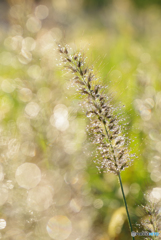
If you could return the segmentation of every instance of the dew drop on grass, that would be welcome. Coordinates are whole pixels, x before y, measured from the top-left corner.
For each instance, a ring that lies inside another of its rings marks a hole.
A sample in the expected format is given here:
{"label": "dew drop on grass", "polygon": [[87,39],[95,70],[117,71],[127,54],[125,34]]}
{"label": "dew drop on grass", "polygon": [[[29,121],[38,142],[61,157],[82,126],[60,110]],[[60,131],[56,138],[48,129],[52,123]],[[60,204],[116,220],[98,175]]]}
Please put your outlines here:
{"label": "dew drop on grass", "polygon": [[41,179],[41,172],[37,165],[32,163],[24,163],[17,168],[15,176],[16,180],[19,185],[20,186],[26,189],[30,189],[36,187],[40,181]]}
{"label": "dew drop on grass", "polygon": [[47,226],[47,231],[49,235],[52,239],[59,240],[63,240],[68,238],[72,231],[72,225],[70,220],[65,216],[58,215],[56,216],[55,216],[50,219],[49,220]]}
{"label": "dew drop on grass", "polygon": [[90,118],[92,115],[92,113],[91,112],[87,112],[86,115],[86,116]]}

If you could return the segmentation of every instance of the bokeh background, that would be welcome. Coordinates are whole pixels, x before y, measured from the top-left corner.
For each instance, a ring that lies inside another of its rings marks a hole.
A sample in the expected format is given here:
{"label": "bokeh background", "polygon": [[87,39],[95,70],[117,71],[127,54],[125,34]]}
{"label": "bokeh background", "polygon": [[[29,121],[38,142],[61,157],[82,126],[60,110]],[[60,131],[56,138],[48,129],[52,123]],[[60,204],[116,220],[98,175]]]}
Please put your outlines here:
{"label": "bokeh background", "polygon": [[93,161],[94,155],[94,148],[87,137],[86,128],[88,121],[80,106],[81,98],[71,85],[69,76],[62,69],[56,43],[67,43],[74,51],[79,50],[87,56],[87,64],[93,67],[102,84],[108,88],[113,97],[113,104],[122,107],[122,117],[127,124],[125,132],[130,140],[129,149],[138,156],[132,166],[122,173],[122,179],[133,225],[134,231],[141,231],[140,223],[146,216],[141,206],[145,201],[145,194],[155,187],[154,195],[161,199],[161,120],[160,116],[161,108],[161,5],[161,1],[125,0],[36,0],[12,0],[4,1],[0,0],[0,7],[0,239],[13,240],[25,239],[30,240],[66,239],[75,240],[123,240],[130,239],[130,233],[120,190],[117,178],[113,174],[98,173]]}

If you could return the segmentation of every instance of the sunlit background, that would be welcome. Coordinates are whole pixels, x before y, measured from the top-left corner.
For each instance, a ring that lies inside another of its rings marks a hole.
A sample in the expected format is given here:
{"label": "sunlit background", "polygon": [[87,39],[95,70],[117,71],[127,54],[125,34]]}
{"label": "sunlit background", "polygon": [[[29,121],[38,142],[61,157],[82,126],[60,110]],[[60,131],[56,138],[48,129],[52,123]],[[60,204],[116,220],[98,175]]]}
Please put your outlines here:
{"label": "sunlit background", "polygon": [[141,206],[146,200],[146,193],[150,194],[151,201],[158,203],[161,198],[161,66],[161,2],[156,0],[152,1],[134,0],[37,0],[1,0],[0,5],[0,239],[11,240],[51,240],[127,240],[131,238],[118,180],[114,175],[99,173],[93,161],[94,155],[94,149],[89,140],[86,131],[88,121],[80,106],[81,98],[71,84],[69,75],[62,71],[62,67],[57,49],[57,43],[66,43],[75,50],[81,50],[87,57],[87,64],[94,67],[95,71],[104,86],[108,85],[110,93],[113,97],[113,104],[122,106],[122,116],[128,124],[125,131],[130,140],[130,148],[138,157],[134,162],[132,166],[122,173],[123,183],[134,230],[141,231],[140,222],[147,216]]}

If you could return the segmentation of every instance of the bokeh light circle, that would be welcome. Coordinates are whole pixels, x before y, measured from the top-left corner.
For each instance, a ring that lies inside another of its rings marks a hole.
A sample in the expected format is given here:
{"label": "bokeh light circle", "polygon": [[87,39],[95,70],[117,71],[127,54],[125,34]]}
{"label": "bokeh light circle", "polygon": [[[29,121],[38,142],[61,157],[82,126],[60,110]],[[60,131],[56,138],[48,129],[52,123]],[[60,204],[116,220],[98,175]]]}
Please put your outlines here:
{"label": "bokeh light circle", "polygon": [[35,12],[36,17],[42,20],[46,18],[47,17],[49,13],[49,9],[44,5],[40,5],[36,7]]}
{"label": "bokeh light circle", "polygon": [[6,221],[4,219],[0,219],[0,230],[5,228],[6,226]]}
{"label": "bokeh light circle", "polygon": [[3,181],[4,180],[4,176],[3,169],[2,165],[0,163],[0,181]]}
{"label": "bokeh light circle", "polygon": [[37,165],[32,163],[24,163],[17,168],[15,176],[16,180],[19,185],[20,186],[26,189],[30,189],[36,187],[40,181],[41,179],[41,172]]}
{"label": "bokeh light circle", "polygon": [[4,184],[0,184],[0,205],[1,207],[4,203],[5,205],[5,203],[8,199],[8,190],[6,186]]}
{"label": "bokeh light circle", "polygon": [[29,31],[33,33],[34,33],[38,32],[41,28],[41,21],[38,19],[34,17],[30,17],[28,20],[27,19],[26,26],[28,30]]}
{"label": "bokeh light circle", "polygon": [[52,239],[59,240],[63,240],[68,238],[72,231],[72,226],[71,222],[66,216],[58,215],[56,216],[55,216],[50,219],[49,220],[47,226],[47,231],[49,235]]}
{"label": "bokeh light circle", "polygon": [[47,209],[51,206],[52,202],[52,194],[50,190],[47,186],[37,186],[29,191],[28,194],[27,202],[29,207],[34,210],[37,211],[43,211]]}
{"label": "bokeh light circle", "polygon": [[26,105],[25,110],[25,111],[30,118],[35,118],[38,114],[40,110],[40,108],[38,104],[34,102],[30,102]]}

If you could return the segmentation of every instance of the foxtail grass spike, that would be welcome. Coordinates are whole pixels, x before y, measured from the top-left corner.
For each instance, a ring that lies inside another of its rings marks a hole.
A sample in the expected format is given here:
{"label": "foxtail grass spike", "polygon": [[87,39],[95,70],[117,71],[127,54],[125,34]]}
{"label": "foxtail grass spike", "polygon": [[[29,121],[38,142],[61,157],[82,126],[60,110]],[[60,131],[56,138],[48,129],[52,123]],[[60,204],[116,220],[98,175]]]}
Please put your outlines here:
{"label": "foxtail grass spike", "polygon": [[[142,225],[144,230],[153,233],[155,233],[155,236],[153,236],[149,239],[154,240],[160,240],[161,238],[161,201],[158,201],[158,198],[153,198],[153,192],[152,190],[151,194],[146,194],[147,202],[145,206],[142,206],[145,212],[145,215],[143,219],[142,220]],[[154,188],[154,190],[158,190],[158,188]],[[154,192],[157,193],[157,191]]]}
{"label": "foxtail grass spike", "polygon": [[[124,135],[122,134],[121,127],[119,120],[115,113],[110,98],[103,91],[103,86],[100,84],[96,84],[98,81],[94,73],[93,74],[93,69],[88,67],[85,63],[85,59],[81,53],[70,54],[67,47],[63,47],[59,45],[58,47],[62,57],[62,60],[66,69],[70,71],[74,76],[72,80],[76,85],[78,90],[81,94],[85,96],[84,101],[85,101],[86,115],[89,118],[90,122],[88,126],[88,130],[91,137],[93,143],[96,144],[97,154],[96,163],[99,171],[109,172],[113,173],[118,176],[119,181],[122,193],[126,211],[130,229],[132,233],[132,226],[124,192],[120,173],[132,163],[132,157],[129,153],[128,149],[126,145],[126,140]],[[134,237],[131,238],[134,239]]]}

